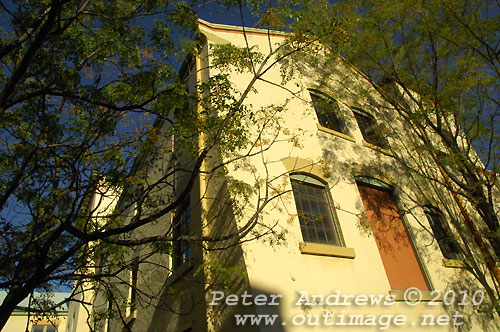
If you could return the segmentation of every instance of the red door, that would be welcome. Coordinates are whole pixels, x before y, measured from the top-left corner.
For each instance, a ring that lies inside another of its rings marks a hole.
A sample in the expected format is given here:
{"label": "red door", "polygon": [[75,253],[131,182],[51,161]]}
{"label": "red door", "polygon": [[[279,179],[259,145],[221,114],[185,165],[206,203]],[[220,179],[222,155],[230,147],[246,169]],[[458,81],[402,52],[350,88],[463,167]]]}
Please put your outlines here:
{"label": "red door", "polygon": [[416,287],[423,291],[429,290],[427,283],[421,269],[402,220],[397,207],[390,192],[377,189],[358,183],[359,190],[371,228],[373,232],[388,279],[392,290],[404,290],[410,287]]}

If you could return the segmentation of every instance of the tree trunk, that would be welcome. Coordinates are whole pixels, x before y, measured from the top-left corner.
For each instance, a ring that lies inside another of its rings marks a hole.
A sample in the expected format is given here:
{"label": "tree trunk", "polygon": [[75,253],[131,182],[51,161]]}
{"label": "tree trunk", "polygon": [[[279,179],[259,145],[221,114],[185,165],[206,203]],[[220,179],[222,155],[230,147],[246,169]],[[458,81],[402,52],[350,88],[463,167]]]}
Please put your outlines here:
{"label": "tree trunk", "polygon": [[17,288],[9,290],[3,302],[0,306],[0,331],[2,330],[10,317],[12,313],[16,308],[19,303],[24,299],[29,296],[30,292],[27,286],[23,288]]}

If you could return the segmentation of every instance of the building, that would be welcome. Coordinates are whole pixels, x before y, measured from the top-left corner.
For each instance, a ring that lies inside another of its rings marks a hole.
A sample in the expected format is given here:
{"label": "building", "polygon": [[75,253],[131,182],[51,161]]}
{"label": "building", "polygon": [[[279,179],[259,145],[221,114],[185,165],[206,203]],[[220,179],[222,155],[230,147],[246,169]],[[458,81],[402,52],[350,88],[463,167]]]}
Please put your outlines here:
{"label": "building", "polygon": [[[68,306],[66,303],[47,313],[41,314],[36,314],[32,308],[38,307],[38,304],[49,303],[45,300],[49,299],[51,303],[56,304],[63,301],[71,295],[68,293],[55,293],[47,298],[46,294],[40,293],[34,293],[34,295],[31,299],[31,306],[29,297],[19,303],[20,308],[25,306],[26,310],[20,309],[14,311],[7,322],[2,331],[7,332],[29,331],[30,332],[64,332],[68,311]],[[6,295],[6,291],[0,291],[0,301],[3,301]],[[27,309],[31,307],[31,312]]]}
{"label": "building", "polygon": [[[202,166],[202,175],[196,177],[193,188],[175,214],[166,214],[154,227],[140,228],[131,237],[140,238],[171,228],[176,236],[187,236],[173,243],[172,256],[143,249],[130,253],[131,267],[120,274],[121,283],[115,289],[93,295],[93,313],[118,310],[119,314],[109,315],[95,326],[102,331],[288,331],[325,330],[359,331],[392,329],[450,331],[497,331],[498,323],[488,306],[485,291],[465,267],[478,251],[462,251],[460,244],[471,237],[455,228],[458,223],[445,220],[456,208],[450,195],[442,191],[439,184],[429,184],[411,170],[431,161],[424,154],[415,156],[413,131],[385,101],[383,93],[377,90],[353,67],[339,59],[335,67],[326,68],[321,61],[308,61],[307,57],[292,58],[293,64],[282,71],[285,60],[273,62],[284,50],[279,45],[289,36],[285,34],[213,24],[199,20],[202,44],[201,56],[186,63],[186,86],[190,93],[196,93],[196,86],[225,73],[237,95],[245,94],[245,118],[237,118],[249,131],[250,147],[212,151]],[[218,63],[212,54],[228,43],[243,48],[249,45],[263,54],[259,61],[272,52],[269,69],[264,65],[258,75],[227,63]],[[157,195],[179,195],[190,174],[175,175],[176,188],[153,193]],[[155,165],[144,166],[151,182],[163,177],[160,157]],[[321,59],[324,48],[318,45],[315,57]],[[117,301],[117,293],[126,294],[127,300]],[[211,138],[200,135],[197,139],[202,144]],[[160,147],[168,153],[178,145]],[[218,241],[196,240],[201,237]]]}

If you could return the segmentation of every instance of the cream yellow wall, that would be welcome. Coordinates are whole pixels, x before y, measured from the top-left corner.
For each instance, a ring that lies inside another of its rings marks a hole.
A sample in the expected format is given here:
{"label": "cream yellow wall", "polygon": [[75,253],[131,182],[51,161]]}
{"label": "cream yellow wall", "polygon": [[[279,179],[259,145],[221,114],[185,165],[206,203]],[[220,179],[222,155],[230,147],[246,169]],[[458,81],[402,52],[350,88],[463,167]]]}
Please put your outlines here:
{"label": "cream yellow wall", "polygon": [[[402,122],[387,110],[373,110],[361,96],[371,95],[375,99],[380,99],[363,78],[339,60],[336,73],[325,79],[320,69],[304,65],[288,83],[282,84],[278,66],[264,74],[265,79],[276,84],[258,81],[245,102],[256,109],[271,104],[287,105],[281,116],[281,126],[278,141],[261,154],[246,159],[256,171],[249,172],[240,167],[229,168],[229,175],[251,184],[255,182],[255,176],[277,178],[272,184],[284,190],[292,191],[287,173],[292,171],[311,172],[319,176],[327,183],[336,211],[346,247],[354,249],[355,258],[333,257],[301,254],[299,247],[302,237],[292,194],[285,195],[275,206],[271,204],[265,211],[263,220],[277,232],[285,234],[281,242],[273,242],[267,237],[243,243],[241,247],[251,289],[256,294],[260,292],[283,295],[278,315],[285,324],[278,330],[289,331],[310,330],[305,326],[292,326],[293,317],[302,314],[321,314],[327,311],[351,313],[402,314],[410,321],[418,322],[416,326],[405,326],[404,330],[425,330],[429,327],[417,326],[422,314],[442,315],[455,313],[455,307],[431,306],[426,302],[414,307],[399,301],[391,306],[307,307],[295,305],[300,291],[327,296],[338,290],[343,294],[373,294],[388,295],[391,290],[374,238],[360,227],[360,217],[365,212],[354,178],[358,175],[381,177],[395,187],[394,193],[400,210],[412,213],[402,213],[410,234],[415,239],[416,253],[420,259],[432,290],[444,291],[448,289],[475,291],[477,286],[463,269],[443,267],[443,257],[436,242],[421,225],[430,228],[421,208],[417,206],[414,187],[402,168],[387,151],[382,151],[364,143],[349,106],[360,106],[384,120],[388,132],[403,131]],[[319,127],[307,88],[316,88],[338,99],[346,118],[349,135],[338,135]],[[246,43],[240,30],[202,23],[199,30],[207,37],[209,45],[229,42],[244,47]],[[465,315],[469,331],[496,331],[493,321],[487,321],[483,327],[473,314],[474,308],[467,306],[456,309]],[[247,37],[248,45],[255,45],[265,54],[269,49],[269,40],[265,34],[250,33]],[[245,90],[253,75],[231,72],[231,80],[240,91]],[[358,331],[376,330],[380,327],[334,326],[338,330]],[[239,222],[241,227],[253,211],[247,210]],[[275,45],[283,40],[284,36],[273,36],[270,43]],[[454,329],[450,326],[434,326],[433,330],[446,331]],[[315,331],[330,330],[331,326],[314,326]],[[257,313],[266,312],[265,306],[255,306]],[[217,71],[211,70],[210,74],[215,75]]]}
{"label": "cream yellow wall", "polygon": [[[28,323],[28,315],[25,313],[13,313],[2,330],[2,332],[11,332],[32,331],[33,325],[33,316],[30,317],[30,321]],[[50,322],[45,319],[40,319],[35,325],[53,325],[50,323],[52,322],[57,328],[57,332],[64,332],[65,330],[67,314],[65,313],[61,313],[56,317],[52,318]]]}
{"label": "cream yellow wall", "polygon": [[[138,287],[144,291],[162,290],[162,295],[150,303],[140,303],[134,315],[133,331],[182,331],[190,327],[196,332],[245,330],[252,331],[325,331],[333,328],[321,323],[317,326],[293,326],[293,320],[302,315],[345,314],[395,314],[404,315],[410,323],[399,329],[406,331],[446,331],[457,330],[449,325],[427,327],[417,326],[423,315],[452,315],[456,312],[465,316],[465,331],[496,331],[495,322],[473,314],[475,307],[445,307],[440,299],[435,306],[426,301],[414,307],[399,301],[401,294],[392,292],[375,240],[369,230],[360,223],[365,213],[354,176],[369,176],[377,178],[394,187],[394,195],[412,238],[431,289],[444,293],[447,289],[468,291],[471,296],[478,285],[465,270],[455,267],[445,267],[440,249],[428,231],[430,227],[423,213],[417,188],[389,151],[365,143],[351,111],[351,106],[360,107],[382,120],[393,148],[403,148],[405,141],[390,140],[391,135],[405,136],[403,122],[389,109],[371,107],[374,102],[386,105],[363,77],[341,59],[333,70],[306,64],[298,66],[291,80],[283,84],[278,64],[269,69],[255,84],[244,103],[254,110],[274,104],[284,108],[276,114],[277,131],[269,130],[253,148],[253,155],[227,167],[227,175],[253,186],[257,179],[267,181],[276,193],[286,193],[268,204],[262,213],[261,225],[257,224],[254,229],[262,233],[271,230],[280,236],[269,235],[247,241],[224,250],[203,252],[199,247],[192,252],[195,259],[205,259],[205,264],[216,259],[244,273],[225,289],[226,294],[262,294],[280,296],[280,306],[211,305],[212,291],[218,290],[220,279],[206,267],[196,274],[197,266],[188,267],[177,276],[166,273],[157,273],[152,266],[139,272]],[[310,173],[324,181],[331,196],[345,247],[324,246],[320,248],[304,245],[288,175],[293,172]],[[209,179],[201,175],[191,193],[193,226],[200,227],[202,235],[215,236],[226,235],[245,226],[255,210],[248,206],[241,211],[232,211],[225,173]],[[206,41],[202,53],[196,61],[196,73],[189,82],[190,87],[219,73],[212,65],[210,52],[215,44],[231,43],[240,46],[254,46],[265,55],[272,49],[276,49],[287,36],[282,34],[268,34],[249,29],[245,40],[241,29],[200,22],[200,30]],[[307,89],[316,89],[338,100],[344,116],[347,132],[340,134],[319,126]],[[327,296],[338,292],[343,295],[393,295],[399,298],[393,305],[331,305],[297,305],[300,292]],[[247,326],[236,329],[234,314],[279,314],[279,327]],[[68,332],[88,331],[85,322],[89,319],[84,307],[74,304],[70,306]],[[176,301],[169,290],[192,295],[198,306],[184,315],[176,315],[173,311],[184,312],[192,303],[177,301],[170,311],[156,309],[161,300],[170,305]],[[230,71],[230,78],[238,92],[242,93],[253,78],[252,74]],[[380,323],[375,326],[334,326],[337,331],[353,331],[392,330],[393,325],[385,327]],[[154,234],[162,224],[169,224],[168,214],[155,225],[139,229],[134,236]],[[201,170],[209,169],[212,163],[228,161],[229,156],[221,156],[215,149],[210,156],[214,161],[206,161]],[[106,195],[102,206],[114,207],[113,195]],[[323,255],[305,254],[307,250],[322,251]],[[167,267],[171,263],[162,256],[158,260]],[[253,125],[250,132],[260,133],[260,127]],[[261,197],[269,186],[260,186]],[[151,172],[147,174],[152,180],[159,175]],[[111,329],[121,330],[121,322]],[[104,306],[103,297],[95,303]],[[85,296],[95,297],[91,290]],[[426,299],[433,294],[425,293]]]}
{"label": "cream yellow wall", "polygon": [[[70,332],[85,332],[92,331],[90,327],[94,322],[92,314],[94,310],[101,308],[103,300],[97,292],[95,285],[89,282],[78,283],[74,283],[74,299],[78,301],[70,301],[68,308],[68,319],[64,323],[64,327],[63,331]],[[109,186],[103,183],[96,191],[90,204],[90,211],[93,211],[93,217],[99,222],[103,224],[107,223],[106,216],[112,212],[118,202],[120,195],[120,190]],[[91,272],[95,272],[94,268]]]}

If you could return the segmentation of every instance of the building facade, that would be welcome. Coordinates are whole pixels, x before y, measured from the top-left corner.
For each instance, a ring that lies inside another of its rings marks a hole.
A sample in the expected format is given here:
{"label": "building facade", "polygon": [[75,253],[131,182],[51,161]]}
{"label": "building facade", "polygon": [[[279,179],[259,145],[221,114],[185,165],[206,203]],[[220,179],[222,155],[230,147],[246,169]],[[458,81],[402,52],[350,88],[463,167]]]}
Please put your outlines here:
{"label": "building facade", "polygon": [[[135,233],[136,238],[173,226],[175,236],[188,236],[173,243],[173,255],[155,254],[146,264],[139,259],[136,267],[122,273],[122,279],[129,281],[116,289],[127,296],[121,316],[108,315],[98,326],[103,331],[302,331],[315,330],[366,331],[399,329],[406,331],[495,331],[499,329],[486,293],[467,268],[467,257],[478,251],[464,251],[461,246],[471,237],[453,226],[458,222],[447,220],[457,210],[451,196],[414,171],[423,165],[429,165],[429,172],[437,172],[425,153],[419,154],[413,129],[386,102],[382,93],[371,85],[360,72],[339,58],[334,65],[321,61],[325,47],[320,46],[305,56],[281,46],[290,35],[214,24],[199,20],[202,45],[199,57],[190,62],[186,84],[190,93],[196,93],[196,87],[219,75],[227,75],[237,97],[243,96],[246,113],[241,123],[248,131],[248,144],[233,151],[211,151],[187,198],[174,214],[166,214],[156,225]],[[222,45],[232,45],[261,52],[253,70],[240,69],[215,59]],[[94,310],[114,308],[102,295],[93,294]],[[150,168],[147,174],[152,181],[162,176]],[[186,178],[179,175],[175,180],[179,189]],[[199,136],[200,145],[211,138]],[[287,51],[293,61],[289,62],[282,53]],[[319,61],[309,60],[314,53]],[[212,242],[195,238],[216,239]]]}
{"label": "building facade", "polygon": [[[32,332],[61,332],[65,331],[68,312],[68,305],[64,304],[49,312],[45,312],[42,314],[37,314],[34,309],[38,307],[43,303],[48,303],[47,300],[46,294],[38,293],[34,293],[32,298],[27,298],[18,304],[21,307],[25,307],[26,309],[18,309],[13,312],[2,331],[7,332],[27,331]],[[67,293],[55,293],[48,299],[54,304],[58,303],[66,299],[71,294]],[[0,301],[5,298],[6,292],[4,291],[0,291]]]}

